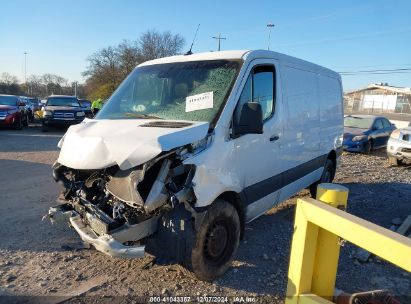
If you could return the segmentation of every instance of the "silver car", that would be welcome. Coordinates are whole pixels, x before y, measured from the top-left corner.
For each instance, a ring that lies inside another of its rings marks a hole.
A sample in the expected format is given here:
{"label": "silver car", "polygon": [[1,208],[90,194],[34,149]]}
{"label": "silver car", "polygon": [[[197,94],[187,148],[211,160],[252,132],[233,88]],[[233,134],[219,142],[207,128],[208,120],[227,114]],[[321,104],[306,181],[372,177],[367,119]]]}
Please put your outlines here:
{"label": "silver car", "polygon": [[411,164],[411,126],[402,129],[398,129],[393,132],[390,137],[387,146],[387,152],[388,158],[390,163],[394,165],[399,165],[400,163]]}

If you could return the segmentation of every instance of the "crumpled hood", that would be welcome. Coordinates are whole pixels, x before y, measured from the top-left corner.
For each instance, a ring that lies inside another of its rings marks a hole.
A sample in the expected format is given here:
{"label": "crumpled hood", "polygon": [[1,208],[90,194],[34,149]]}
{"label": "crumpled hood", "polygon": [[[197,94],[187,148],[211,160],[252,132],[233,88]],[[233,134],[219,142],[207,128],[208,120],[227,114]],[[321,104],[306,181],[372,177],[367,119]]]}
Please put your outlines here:
{"label": "crumpled hood", "polygon": [[[74,169],[102,169],[116,164],[123,170],[137,166],[146,162],[158,155],[163,151],[168,151],[174,148],[189,144],[202,139],[206,136],[209,128],[209,122],[184,122],[192,125],[183,128],[171,127],[140,126],[150,123],[155,125],[158,120],[137,119],[115,120],[92,120],[86,119],[80,124],[71,126],[68,130],[59,144],[61,151],[57,162]],[[168,121],[171,125],[178,122],[170,122]],[[160,120],[162,123],[167,121]]]}

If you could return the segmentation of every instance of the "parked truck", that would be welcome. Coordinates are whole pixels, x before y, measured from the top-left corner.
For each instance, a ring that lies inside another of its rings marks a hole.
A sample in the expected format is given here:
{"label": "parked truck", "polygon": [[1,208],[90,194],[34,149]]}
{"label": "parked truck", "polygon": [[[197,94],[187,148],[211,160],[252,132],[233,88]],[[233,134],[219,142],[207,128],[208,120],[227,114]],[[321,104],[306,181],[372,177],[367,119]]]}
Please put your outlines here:
{"label": "parked truck", "polygon": [[70,127],[59,143],[60,155],[53,167],[53,177],[63,186],[58,206],[50,208],[48,215],[52,221],[67,220],[83,240],[102,252],[114,257],[141,258],[147,252],[156,256],[173,260],[192,270],[199,279],[210,281],[223,274],[228,268],[236,252],[246,224],[257,218],[274,206],[305,188],[310,188],[314,195],[318,182],[332,182],[342,149],[343,127],[343,104],[341,78],[336,72],[305,61],[271,51],[258,50],[254,51],[225,51],[175,56],[153,60],[138,65],[113,94],[95,119],[85,119],[82,123]]}

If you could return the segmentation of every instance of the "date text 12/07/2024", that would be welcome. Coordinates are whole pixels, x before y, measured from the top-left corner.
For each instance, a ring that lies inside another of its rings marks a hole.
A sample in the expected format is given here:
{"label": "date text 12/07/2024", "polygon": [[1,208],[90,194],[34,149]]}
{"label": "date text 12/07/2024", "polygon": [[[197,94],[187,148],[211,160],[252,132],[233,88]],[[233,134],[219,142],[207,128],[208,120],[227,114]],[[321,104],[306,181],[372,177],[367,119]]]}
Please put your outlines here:
{"label": "date text 12/07/2024", "polygon": [[231,297],[221,296],[198,296],[194,297],[186,296],[153,296],[149,298],[149,303],[190,303],[194,302],[201,303],[232,303],[230,302],[239,303],[256,303],[256,297],[242,296],[235,296]]}

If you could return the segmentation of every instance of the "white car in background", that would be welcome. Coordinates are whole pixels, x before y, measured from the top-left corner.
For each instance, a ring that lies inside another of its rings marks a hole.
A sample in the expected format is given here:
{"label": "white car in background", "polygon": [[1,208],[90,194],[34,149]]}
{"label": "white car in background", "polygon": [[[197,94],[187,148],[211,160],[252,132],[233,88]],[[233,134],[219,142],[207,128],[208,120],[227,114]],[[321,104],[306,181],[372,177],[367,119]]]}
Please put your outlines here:
{"label": "white car in background", "polygon": [[402,129],[398,129],[392,132],[387,145],[387,152],[388,158],[390,163],[394,165],[405,164],[411,164],[411,126],[407,127]]}

